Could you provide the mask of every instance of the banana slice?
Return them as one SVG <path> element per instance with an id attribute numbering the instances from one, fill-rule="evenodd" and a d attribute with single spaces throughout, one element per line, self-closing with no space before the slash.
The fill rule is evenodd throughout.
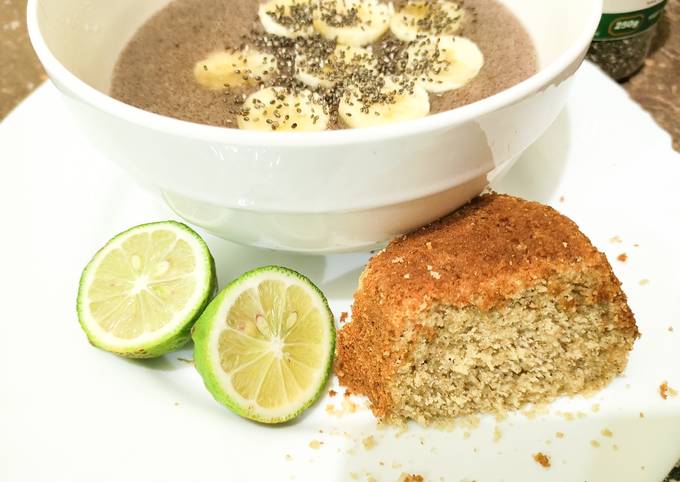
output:
<path id="1" fill-rule="evenodd" d="M 329 56 L 320 58 L 310 54 L 297 54 L 295 61 L 296 69 L 295 78 L 312 88 L 331 88 L 339 81 L 348 77 L 360 70 L 375 70 L 375 60 L 371 49 L 344 45 L 337 45 L 334 50 Z"/>
<path id="2" fill-rule="evenodd" d="M 317 6 L 318 0 L 271 0 L 261 5 L 258 9 L 258 16 L 265 31 L 270 34 L 290 38 L 294 38 L 311 35 L 315 32 L 312 24 L 313 16 L 313 12 Z"/>
<path id="3" fill-rule="evenodd" d="M 391 18 L 390 28 L 394 36 L 400 40 L 407 42 L 414 41 L 420 36 L 433 36 L 452 35 L 459 29 L 464 13 L 458 4 L 450 0 L 410 0 Z"/>
<path id="4" fill-rule="evenodd" d="M 392 4 L 381 3 L 376 0 L 319 0 L 319 7 L 314 13 L 313 25 L 317 32 L 329 40 L 335 40 L 340 44 L 358 47 L 367 45 L 377 40 L 389 29 L 390 20 L 394 12 Z"/>
<path id="5" fill-rule="evenodd" d="M 466 38 L 455 36 L 443 36 L 441 37 L 428 37 L 412 44 L 405 51 L 408 57 L 407 70 L 408 74 L 429 92 L 439 93 L 462 87 L 478 74 L 484 63 L 484 58 L 482 53 L 474 42 Z"/>
<path id="6" fill-rule="evenodd" d="M 304 90 L 294 93 L 285 88 L 279 87 L 268 87 L 251 94 L 244 103 L 242 111 L 237 120 L 240 129 L 267 131 L 318 131 L 325 130 L 329 123 L 329 117 L 322 103 L 319 95 L 308 90 Z"/>
<path id="7" fill-rule="evenodd" d="M 201 85 L 211 90 L 222 90 L 230 87 L 251 86 L 256 85 L 269 78 L 277 71 L 276 59 L 271 55 L 247 48 L 240 51 L 222 51 L 213 53 L 206 58 L 196 63 L 194 67 L 194 75 L 197 82 Z"/>
<path id="8" fill-rule="evenodd" d="M 390 79 L 385 79 L 384 86 L 374 92 L 356 88 L 348 90 L 343 97 L 339 106 L 339 116 L 348 127 L 354 128 L 374 126 L 404 121 L 424 117 L 429 113 L 430 109 L 429 97 L 427 92 L 417 84 L 404 87 Z"/>

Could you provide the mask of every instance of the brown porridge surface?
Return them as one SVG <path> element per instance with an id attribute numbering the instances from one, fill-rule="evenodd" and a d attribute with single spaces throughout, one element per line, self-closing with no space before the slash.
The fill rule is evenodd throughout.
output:
<path id="1" fill-rule="evenodd" d="M 208 90 L 198 85 L 194 79 L 193 70 L 194 64 L 215 50 L 240 48 L 244 43 L 244 37 L 258 27 L 257 9 L 260 2 L 252 0 L 175 0 L 148 20 L 137 32 L 120 55 L 112 79 L 111 95 L 124 102 L 155 113 L 204 124 L 232 127 L 236 125 L 234 112 L 238 110 L 240 94 L 253 92 L 233 90 L 217 92 Z M 461 3 L 466 10 L 465 20 L 458 34 L 475 41 L 485 56 L 485 63 L 478 76 L 463 88 L 439 94 L 430 94 L 431 113 L 441 112 L 482 99 L 508 88 L 532 75 L 538 69 L 534 46 L 527 32 L 514 15 L 496 0 L 466 0 Z"/>

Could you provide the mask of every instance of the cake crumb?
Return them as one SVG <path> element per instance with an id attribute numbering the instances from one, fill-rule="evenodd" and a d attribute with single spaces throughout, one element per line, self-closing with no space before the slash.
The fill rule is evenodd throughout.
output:
<path id="1" fill-rule="evenodd" d="M 668 326 L 668 330 L 669 332 L 673 332 L 674 330 L 673 326 Z"/>
<path id="2" fill-rule="evenodd" d="M 425 478 L 421 475 L 415 474 L 410 474 L 402 473 L 399 479 L 398 478 L 398 482 L 423 482 Z"/>
<path id="3" fill-rule="evenodd" d="M 644 418 L 645 416 L 644 412 L 640 411 L 642 412 L 639 412 L 639 416 L 640 418 Z"/>
<path id="4" fill-rule="evenodd" d="M 376 444 L 376 443 L 375 439 L 373 435 L 369 435 L 362 440 L 362 444 L 365 449 L 368 450 L 372 449 Z"/>
<path id="5" fill-rule="evenodd" d="M 600 405 L 597 403 L 596 403 L 591 406 L 591 410 L 595 413 L 599 412 L 600 408 Z"/>
<path id="6" fill-rule="evenodd" d="M 320 448 L 323 444 L 323 442 L 318 440 L 313 440 L 308 444 L 310 448 L 315 449 L 315 450 Z"/>
<path id="7" fill-rule="evenodd" d="M 626 262 L 628 258 L 628 256 L 626 253 L 622 253 L 618 255 L 616 259 L 621 262 Z"/>
<path id="8" fill-rule="evenodd" d="M 622 238 L 619 236 L 617 235 L 609 239 L 610 244 L 611 243 L 614 243 L 619 244 L 623 242 Z"/>
<path id="9" fill-rule="evenodd" d="M 611 437 L 613 436 L 613 432 L 610 430 L 606 428 L 604 428 L 601 432 L 602 435 L 606 437 Z"/>
<path id="10" fill-rule="evenodd" d="M 329 415 L 335 416 L 339 418 L 344 415 L 349 414 L 356 413 L 359 407 L 357 404 L 347 398 L 342 401 L 341 407 L 337 407 L 336 405 L 332 404 L 327 404 L 325 410 Z"/>
<path id="11" fill-rule="evenodd" d="M 639 285 L 644 286 L 649 284 L 650 282 L 650 280 L 648 279 L 642 279 L 639 281 Z"/>
<path id="12" fill-rule="evenodd" d="M 328 391 L 329 398 L 330 396 L 331 398 L 336 396 L 337 394 L 338 393 L 334 390 L 332 389 Z"/>
<path id="13" fill-rule="evenodd" d="M 179 406 L 180 404 L 180 402 L 176 401 L 174 403 L 175 406 Z"/>
<path id="14" fill-rule="evenodd" d="M 395 461 L 396 462 L 392 462 L 391 467 L 394 469 L 398 469 L 402 467 L 402 464 L 399 463 Z"/>
<path id="15" fill-rule="evenodd" d="M 543 402 L 539 404 L 535 404 L 526 410 L 521 413 L 529 420 L 535 420 L 538 416 L 545 415 L 549 414 L 549 406 Z"/>
<path id="16" fill-rule="evenodd" d="M 367 479 L 366 477 L 367 482 L 377 482 L 377 479 L 373 476 L 371 474 L 367 474 Z"/>
<path id="17" fill-rule="evenodd" d="M 474 415 L 469 415 L 459 420 L 459 421 L 464 428 L 471 429 L 477 429 L 480 425 L 480 418 Z"/>
<path id="18" fill-rule="evenodd" d="M 668 397 L 668 390 L 669 388 L 666 380 L 659 386 L 659 392 L 662 399 L 666 400 Z"/>
<path id="19" fill-rule="evenodd" d="M 565 203 L 565 196 L 560 196 L 559 201 L 563 203 L 564 201 Z"/>
<path id="20" fill-rule="evenodd" d="M 564 438 L 564 433 L 562 432 L 556 432 L 556 438 L 560 438 L 560 439 Z"/>
<path id="21" fill-rule="evenodd" d="M 595 448 L 599 448 L 600 447 L 600 443 L 596 440 L 591 440 L 590 443 L 591 446 Z"/>
<path id="22" fill-rule="evenodd" d="M 496 426 L 494 430 L 493 439 L 494 443 L 496 443 L 501 440 L 502 436 L 502 432 L 498 426 Z"/>
<path id="23" fill-rule="evenodd" d="M 342 403 L 342 407 L 346 414 L 347 413 L 354 413 L 358 410 L 358 405 L 352 401 L 346 398 L 345 398 Z"/>
<path id="24" fill-rule="evenodd" d="M 346 311 L 344 311 L 340 313 L 339 323 L 345 323 L 349 315 L 350 314 Z"/>
<path id="25" fill-rule="evenodd" d="M 539 452 L 533 455 L 533 459 L 539 464 L 546 469 L 550 467 L 551 465 L 550 457 L 542 452 Z"/>
<path id="26" fill-rule="evenodd" d="M 463 434 L 463 438 L 465 439 L 469 439 L 471 437 L 471 433 L 469 431 L 465 431 Z"/>
<path id="27" fill-rule="evenodd" d="M 290 454 L 286 454 L 285 456 L 285 460 L 288 461 L 292 461 L 293 459 L 292 455 Z"/>

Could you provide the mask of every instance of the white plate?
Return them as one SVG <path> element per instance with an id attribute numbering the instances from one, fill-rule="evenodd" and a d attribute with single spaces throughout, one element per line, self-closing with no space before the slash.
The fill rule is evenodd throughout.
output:
<path id="1" fill-rule="evenodd" d="M 42 86 L 0 126 L 0 198 L 4 220 L 0 250 L 3 348 L 0 352 L 0 481 L 10 481 L 339 480 L 397 480 L 402 472 L 422 474 L 428 480 L 526 481 L 659 482 L 680 455 L 680 397 L 662 399 L 658 388 L 663 381 L 680 390 L 680 258 L 678 252 L 680 209 L 677 188 L 680 177 L 680 156 L 672 151 L 669 138 L 622 90 L 589 64 L 578 75 L 570 105 L 547 135 L 524 156 L 497 189 L 551 204 L 572 218 L 609 257 L 625 288 L 643 336 L 635 345 L 626 373 L 595 397 L 559 400 L 533 418 L 517 413 L 502 421 L 482 416 L 478 428 L 460 428 L 446 432 L 413 427 L 404 433 L 378 428 L 366 408 L 338 417 L 326 411 L 328 403 L 340 407 L 342 396 L 324 399 L 298 421 L 283 427 L 268 427 L 241 420 L 212 400 L 194 369 L 177 357 L 191 358 L 190 348 L 156 361 L 126 361 L 90 347 L 77 323 L 74 306 L 80 271 L 97 248 L 113 235 L 134 224 L 174 217 L 161 202 L 151 197 L 90 148 L 73 126 L 53 86 Z M 312 277 L 329 296 L 335 314 L 348 310 L 353 289 L 368 255 L 304 257 L 240 247 L 208 236 L 222 285 L 248 268 L 271 263 L 287 265 Z M 539 451 L 551 456 L 552 466 L 544 470 L 531 457 Z M 376 445 L 368 451 L 361 440 L 373 434 Z M 324 443 L 317 450 L 308 446 L 314 439 Z M 615 258 L 624 251 L 629 257 L 625 264 Z"/>

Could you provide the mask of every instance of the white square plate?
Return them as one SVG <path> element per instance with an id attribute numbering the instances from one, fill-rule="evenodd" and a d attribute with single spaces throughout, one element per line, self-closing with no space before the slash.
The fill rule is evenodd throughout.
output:
<path id="1" fill-rule="evenodd" d="M 135 224 L 174 217 L 160 201 L 147 194 L 92 149 L 73 126 L 53 85 L 44 85 L 0 125 L 0 199 L 3 215 L 0 294 L 2 301 L 0 367 L 0 481 L 27 481 L 352 480 L 396 481 L 402 473 L 421 473 L 426 480 L 659 482 L 680 456 L 680 397 L 662 399 L 658 388 L 663 381 L 680 390 L 680 201 L 677 192 L 680 175 L 680 156 L 671 149 L 670 137 L 616 85 L 588 63 L 578 75 L 568 107 L 547 134 L 529 150 L 496 189 L 547 203 L 574 219 L 598 247 L 607 253 L 625 289 L 642 333 L 623 375 L 594 397 L 562 399 L 532 414 L 514 413 L 501 422 L 489 416 L 447 432 L 413 427 L 405 432 L 379 428 L 361 399 L 351 398 L 358 408 L 353 414 L 341 395 L 323 399 L 298 420 L 283 427 L 267 427 L 242 420 L 214 402 L 192 366 L 179 358 L 191 359 L 191 348 L 154 361 L 128 361 L 90 347 L 76 321 L 75 300 L 80 272 L 95 250 L 115 234 Z M 241 247 L 207 236 L 216 259 L 221 285 L 250 268 L 275 262 L 306 273 L 327 294 L 336 315 L 349 310 L 352 293 L 368 254 L 315 257 L 296 256 Z M 539 451 L 551 457 L 551 468 L 542 468 L 531 456 Z M 627 262 L 616 260 L 624 252 Z"/>

